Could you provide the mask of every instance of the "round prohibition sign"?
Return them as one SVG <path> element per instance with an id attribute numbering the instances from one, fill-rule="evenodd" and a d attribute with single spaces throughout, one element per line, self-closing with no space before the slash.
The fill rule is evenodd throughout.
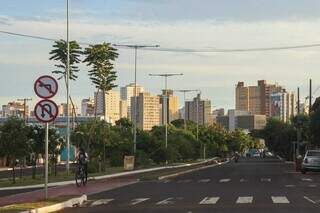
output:
<path id="1" fill-rule="evenodd" d="M 52 122 L 57 116 L 58 114 L 58 107 L 55 102 L 54 102 L 50 100 L 40 100 L 36 105 L 34 109 L 35 116 L 39 122 L 46 123 Z"/>
<path id="2" fill-rule="evenodd" d="M 56 94 L 58 90 L 58 83 L 54 77 L 47 75 L 45 75 L 40 77 L 35 81 L 34 86 L 34 90 L 37 96 L 44 99 L 48 99 L 51 98 L 56 95 Z"/>

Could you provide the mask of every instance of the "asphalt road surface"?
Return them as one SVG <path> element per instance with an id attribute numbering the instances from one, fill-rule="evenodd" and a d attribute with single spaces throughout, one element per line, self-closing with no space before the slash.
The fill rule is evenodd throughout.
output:
<path id="1" fill-rule="evenodd" d="M 270 159 L 242 159 L 237 163 L 231 163 L 210 168 L 186 175 L 167 181 L 157 181 L 141 182 L 136 184 L 97 194 L 87 197 L 90 201 L 83 207 L 67 209 L 62 212 L 116 212 L 136 212 L 143 213 L 147 212 L 158 213 L 167 213 L 171 212 L 176 213 L 190 213 L 207 212 L 230 213 L 234 212 L 239 213 L 269 213 L 274 212 L 289 213 L 307 213 L 320 212 L 320 173 L 311 173 L 303 175 L 294 171 L 293 164 L 286 163 L 279 160 Z"/>

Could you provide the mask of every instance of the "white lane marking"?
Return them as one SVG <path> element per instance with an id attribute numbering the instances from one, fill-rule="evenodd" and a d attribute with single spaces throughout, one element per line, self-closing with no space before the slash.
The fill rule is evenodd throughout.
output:
<path id="1" fill-rule="evenodd" d="M 312 184 L 308 185 L 308 187 L 317 187 L 317 185 L 315 184 Z"/>
<path id="2" fill-rule="evenodd" d="M 138 199 L 133 199 L 130 204 L 131 205 L 136 205 L 145 201 L 149 200 L 151 198 L 136 198 Z"/>
<path id="3" fill-rule="evenodd" d="M 243 178 L 242 179 L 241 177 L 240 182 L 247 182 L 247 180 Z"/>
<path id="4" fill-rule="evenodd" d="M 210 179 L 202 179 L 197 182 L 201 183 L 206 183 L 210 181 Z"/>
<path id="5" fill-rule="evenodd" d="M 306 196 L 304 196 L 304 200 L 305 199 L 314 204 L 318 203 L 317 202 L 311 199 Z"/>
<path id="6" fill-rule="evenodd" d="M 232 179 L 222 179 L 218 182 L 223 183 L 228 182 Z"/>
<path id="7" fill-rule="evenodd" d="M 174 203 L 173 199 L 175 199 L 171 197 L 169 198 L 168 198 L 164 200 L 157 202 L 156 205 L 167 205 L 174 204 Z"/>
<path id="8" fill-rule="evenodd" d="M 271 196 L 271 198 L 273 202 L 273 203 L 282 204 L 286 204 L 291 202 L 284 196 Z"/>
<path id="9" fill-rule="evenodd" d="M 252 203 L 253 199 L 253 197 L 251 196 L 245 196 L 243 197 L 238 197 L 238 198 L 236 202 L 237 203 L 241 204 L 244 203 Z"/>
<path id="10" fill-rule="evenodd" d="M 271 178 L 261 178 L 261 182 L 271 182 Z"/>
<path id="11" fill-rule="evenodd" d="M 221 197 L 205 197 L 202 201 L 201 200 L 199 204 L 216 204 L 220 198 Z"/>
<path id="12" fill-rule="evenodd" d="M 187 183 L 191 182 L 191 179 L 186 179 L 188 180 L 180 180 L 176 182 L 178 183 Z"/>
<path id="13" fill-rule="evenodd" d="M 295 185 L 286 185 L 284 186 L 290 188 L 295 187 Z"/>
<path id="14" fill-rule="evenodd" d="M 97 200 L 92 203 L 91 206 L 106 205 L 110 203 L 110 202 L 114 200 L 115 199 L 99 199 L 101 200 Z"/>
<path id="15" fill-rule="evenodd" d="M 303 178 L 300 180 L 308 182 L 312 182 L 313 180 L 310 178 Z"/>

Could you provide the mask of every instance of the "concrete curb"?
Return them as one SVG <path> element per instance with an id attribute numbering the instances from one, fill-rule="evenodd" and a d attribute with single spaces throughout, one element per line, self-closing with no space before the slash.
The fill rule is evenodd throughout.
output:
<path id="1" fill-rule="evenodd" d="M 277 155 L 277 158 L 282 161 L 285 161 L 284 158 L 280 157 L 282 156 Z"/>
<path id="2" fill-rule="evenodd" d="M 184 164 L 173 166 L 166 166 L 153 168 L 136 170 L 134 171 L 122 172 L 114 174 L 99 176 L 93 177 L 89 177 L 88 180 L 98 180 L 111 178 L 127 176 L 137 174 L 148 172 L 156 171 L 171 168 L 176 168 L 187 167 L 206 163 L 217 158 L 216 157 L 211 159 L 194 163 L 188 164 Z M 29 189 L 42 188 L 44 187 L 44 184 L 38 184 L 36 185 L 23 186 L 9 187 L 4 187 L 0 188 L 0 191 L 9 190 Z M 57 182 L 51 183 L 48 184 L 48 187 L 62 186 L 72 184 L 76 183 L 75 182 L 74 180 L 70 180 L 70 181 Z"/>
<path id="3" fill-rule="evenodd" d="M 158 177 L 158 180 L 161 180 L 175 177 L 186 174 L 201 170 L 217 166 L 225 164 L 231 162 L 228 160 L 226 161 L 221 163 L 210 165 L 205 166 L 198 168 L 192 169 L 185 171 L 180 172 L 168 175 Z"/>
<path id="4" fill-rule="evenodd" d="M 49 206 L 39 208 L 26 211 L 20 212 L 21 213 L 44 213 L 55 212 L 61 210 L 65 208 L 70 208 L 82 205 L 86 200 L 87 202 L 87 195 L 82 195 L 82 196 L 77 198 L 73 198 L 64 202 L 59 203 Z"/>

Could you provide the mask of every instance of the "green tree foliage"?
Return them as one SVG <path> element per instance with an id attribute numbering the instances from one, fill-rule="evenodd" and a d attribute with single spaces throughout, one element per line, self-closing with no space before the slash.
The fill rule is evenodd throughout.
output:
<path id="1" fill-rule="evenodd" d="M 86 57 L 83 61 L 92 68 L 89 71 L 89 75 L 92 82 L 98 90 L 103 91 L 103 95 L 113 88 L 118 86 L 115 83 L 117 76 L 115 70 L 114 72 L 114 67 L 113 63 L 118 57 L 117 49 L 113 48 L 109 43 L 104 43 L 100 44 L 92 45 L 85 49 L 84 53 Z M 105 105 L 104 103 L 104 116 L 106 113 Z M 102 97 L 105 104 L 105 97 L 105 96 Z"/>
<path id="2" fill-rule="evenodd" d="M 15 182 L 15 170 L 16 160 L 24 157 L 27 156 L 30 151 L 28 144 L 28 132 L 24 122 L 22 119 L 11 117 L 5 123 L 1 128 L 0 141 L 0 156 L 9 158 L 10 164 L 11 168 L 12 166 L 12 180 L 14 184 Z"/>
<path id="3" fill-rule="evenodd" d="M 292 153 L 293 147 L 292 142 L 297 140 L 296 139 L 296 131 L 293 125 L 289 123 L 286 123 L 278 119 L 269 119 L 265 128 L 262 132 L 263 138 L 265 139 L 266 145 L 270 150 L 283 157 L 288 159 L 292 159 Z"/>
<path id="4" fill-rule="evenodd" d="M 51 57 L 48 59 L 53 60 L 58 62 L 60 62 L 54 66 L 58 69 L 51 72 L 60 76 L 57 78 L 60 79 L 64 78 L 66 82 L 67 59 L 67 42 L 64 40 L 58 40 L 60 41 L 55 41 L 53 48 L 50 52 Z M 69 42 L 70 52 L 70 72 L 69 79 L 71 80 L 75 80 L 78 78 L 77 74 L 80 70 L 78 66 L 77 66 L 81 61 L 80 57 L 82 54 L 82 49 L 79 44 L 75 41 L 71 41 Z"/>

